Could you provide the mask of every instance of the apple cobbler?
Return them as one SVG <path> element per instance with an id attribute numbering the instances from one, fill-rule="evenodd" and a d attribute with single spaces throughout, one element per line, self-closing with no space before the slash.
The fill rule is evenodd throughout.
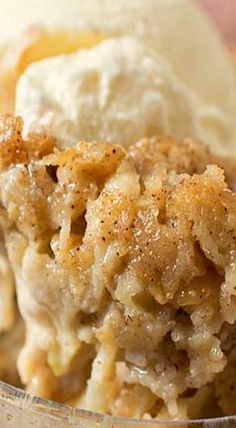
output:
<path id="1" fill-rule="evenodd" d="M 118 145 L 102 142 L 80 142 L 71 148 L 59 149 L 56 140 L 48 135 L 30 134 L 26 140 L 22 136 L 22 120 L 9 115 L 2 118 L 0 126 L 0 223 L 10 267 L 15 279 L 18 305 L 26 326 L 26 339 L 17 362 L 22 383 L 32 393 L 92 410 L 128 417 L 179 418 L 209 416 L 213 414 L 230 414 L 236 411 L 235 357 L 236 323 L 236 166 L 234 162 L 215 156 L 206 145 L 187 139 L 179 142 L 171 138 L 144 139 L 126 149 Z"/>

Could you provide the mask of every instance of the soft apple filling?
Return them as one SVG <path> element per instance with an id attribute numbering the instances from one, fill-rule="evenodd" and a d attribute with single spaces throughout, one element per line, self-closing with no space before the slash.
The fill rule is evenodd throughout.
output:
<path id="1" fill-rule="evenodd" d="M 227 414 L 236 410 L 232 386 L 234 381 L 230 374 L 234 370 L 235 300 L 236 211 L 235 176 L 235 163 L 215 156 L 204 145 L 187 140 L 179 141 L 171 139 L 144 139 L 127 149 L 110 143 L 92 142 L 81 142 L 71 148 L 59 150 L 54 139 L 38 134 L 22 139 L 22 120 L 7 116 L 2 124 L 0 152 L 1 163 L 0 186 L 1 211 L 0 218 L 10 262 L 15 276 L 19 307 L 26 324 L 26 340 L 18 362 L 21 378 L 28 391 L 61 401 L 71 402 L 84 408 L 123 416 L 172 418 L 193 416 L 193 402 L 197 417 L 206 416 L 204 405 L 214 400 L 221 412 Z M 219 388 L 224 378 L 224 388 Z"/>

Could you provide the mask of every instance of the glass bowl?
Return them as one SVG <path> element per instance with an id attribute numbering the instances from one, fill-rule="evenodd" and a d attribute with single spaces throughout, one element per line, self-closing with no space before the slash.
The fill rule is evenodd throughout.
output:
<path id="1" fill-rule="evenodd" d="M 0 428 L 66 428 L 70 427 L 85 428 L 180 428 L 236 428 L 236 416 L 218 418 L 174 421 L 160 421 L 117 418 L 74 408 L 43 399 L 38 397 L 33 397 L 21 390 L 6 384 L 0 381 Z"/>

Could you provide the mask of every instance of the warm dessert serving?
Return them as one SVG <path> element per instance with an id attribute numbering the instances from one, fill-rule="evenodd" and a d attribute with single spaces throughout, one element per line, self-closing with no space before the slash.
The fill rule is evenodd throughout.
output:
<path id="1" fill-rule="evenodd" d="M 235 411 L 235 380 L 230 374 L 234 369 L 235 302 L 236 212 L 236 164 L 212 155 L 204 145 L 189 140 L 177 141 L 170 139 L 144 139 L 125 150 L 121 146 L 102 142 L 81 142 L 62 151 L 55 147 L 55 141 L 43 135 L 31 135 L 26 141 L 22 137 L 22 120 L 8 116 L 2 119 L 0 154 L 1 163 L 0 186 L 1 211 L 0 222 L 16 283 L 19 307 L 26 323 L 26 340 L 19 359 L 19 368 L 22 381 L 31 392 L 62 401 L 72 401 L 81 407 L 123 416 L 180 417 L 202 416 L 207 402 L 216 402 L 221 412 L 227 414 Z"/>
<path id="2" fill-rule="evenodd" d="M 124 28 L 120 25 L 122 0 L 118 3 L 113 27 L 100 14 L 102 9 L 85 16 L 91 28 L 51 31 L 35 28 L 30 29 L 23 38 L 6 46 L 0 57 L 0 253 L 0 379 L 24 388 L 30 393 L 78 407 L 112 415 L 138 418 L 179 419 L 232 415 L 236 413 L 236 168 L 235 151 L 236 77 L 234 67 L 225 48 L 205 18 L 188 0 L 150 1 L 156 24 L 145 11 L 144 28 L 132 30 L 132 13 L 124 18 Z M 183 27 L 185 36 L 181 42 L 177 36 Z"/>

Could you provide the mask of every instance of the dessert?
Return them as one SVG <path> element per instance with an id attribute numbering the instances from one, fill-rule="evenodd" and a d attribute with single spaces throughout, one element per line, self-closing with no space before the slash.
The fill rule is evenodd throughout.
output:
<path id="1" fill-rule="evenodd" d="M 189 135 L 199 137 L 207 132 L 198 117 L 198 103 L 194 96 L 184 84 L 177 79 L 170 66 L 164 59 L 151 51 L 142 43 L 134 38 L 128 37 L 107 38 L 92 49 L 83 49 L 74 54 L 55 57 L 34 63 L 28 68 L 19 81 L 16 93 L 16 110 L 24 119 L 24 128 L 27 133 L 33 130 L 50 129 L 61 147 L 71 146 L 81 139 L 88 141 L 96 139 L 100 141 L 114 141 L 118 144 L 127 146 L 143 137 L 172 133 L 178 137 Z"/>
<path id="2" fill-rule="evenodd" d="M 44 58 L 48 58 L 62 54 L 69 54 L 81 48 L 90 48 L 103 39 L 101 34 L 86 33 L 82 34 L 75 31 L 65 31 L 59 30 L 52 32 L 38 26 L 33 26 L 24 32 L 20 40 L 10 42 L 4 47 L 0 53 L 0 88 L 1 92 L 0 105 L 0 112 L 3 113 L 15 110 L 15 93 L 17 84 L 20 77 L 31 63 L 39 61 Z"/>
<path id="3" fill-rule="evenodd" d="M 178 141 L 170 138 L 158 139 L 144 139 L 125 150 L 122 146 L 100 142 L 81 142 L 71 148 L 55 149 L 55 141 L 45 136 L 31 135 L 26 141 L 22 137 L 22 123 L 20 119 L 7 116 L 3 121 L 0 151 L 1 165 L 0 184 L 1 222 L 9 258 L 15 276 L 19 307 L 26 326 L 26 342 L 20 354 L 18 365 L 22 381 L 32 393 L 63 401 L 72 401 L 78 406 L 115 415 L 135 417 L 151 416 L 175 418 L 188 415 L 188 401 L 204 387 L 211 388 L 210 399 L 214 393 L 221 412 L 235 412 L 233 401 L 230 408 L 224 404 L 226 397 L 218 385 L 231 369 L 232 350 L 229 346 L 234 331 L 235 313 L 236 195 L 234 191 L 236 177 L 234 163 L 214 155 L 202 144 L 188 140 Z"/>
<path id="4" fill-rule="evenodd" d="M 95 72 L 101 75 L 104 71 L 98 66 L 99 60 L 93 59 L 97 55 L 104 58 L 108 67 L 114 66 L 117 74 L 122 71 L 122 66 L 116 63 L 120 56 L 113 51 L 109 62 L 106 58 L 105 48 L 95 46 L 99 40 L 111 37 L 122 40 L 122 36 L 128 36 L 136 39 L 136 43 L 140 43 L 146 47 L 148 55 L 154 60 L 158 68 L 164 70 L 168 67 L 167 74 L 172 81 L 177 82 L 177 91 L 180 91 L 179 100 L 183 98 L 183 105 L 186 105 L 184 92 L 195 110 L 195 121 L 201 123 L 200 138 L 213 146 L 215 150 L 232 154 L 234 152 L 236 99 L 235 71 L 225 48 L 217 32 L 209 23 L 208 19 L 194 4 L 191 0 L 170 0 L 162 1 L 150 0 L 143 2 L 139 0 L 132 0 L 127 4 L 127 0 L 121 0 L 112 6 L 110 0 L 104 0 L 80 2 L 72 0 L 63 5 L 57 0 L 52 0 L 49 4 L 44 0 L 34 10 L 32 4 L 26 14 L 23 5 L 27 6 L 27 0 L 22 0 L 22 8 L 16 26 L 40 22 L 46 26 L 46 35 L 42 35 L 42 40 L 36 35 L 37 31 L 31 29 L 24 42 L 27 48 L 20 59 L 12 53 L 21 43 L 17 40 L 13 41 L 13 49 L 8 46 L 9 53 L 7 63 L 12 66 L 6 70 L 9 75 L 17 69 L 22 74 L 28 64 L 45 56 L 44 63 L 33 64 L 23 77 L 23 88 L 18 84 L 20 96 L 17 100 L 17 113 L 23 117 L 26 124 L 31 121 L 28 115 L 29 110 L 35 112 L 34 119 L 41 123 L 42 119 L 40 108 L 49 109 L 50 113 L 46 123 L 64 123 L 76 121 L 81 116 L 78 111 L 78 105 L 73 98 L 73 89 L 78 90 L 78 81 L 82 76 L 83 70 L 78 66 L 79 54 L 89 58 L 90 68 L 94 63 Z M 94 51 L 79 52 L 74 57 L 66 56 L 64 60 L 55 59 L 61 69 L 70 61 L 69 77 L 71 82 L 66 82 L 55 68 L 53 60 L 47 58 L 50 52 L 65 54 L 80 48 L 86 48 L 94 46 Z M 62 94 L 57 100 L 54 93 L 48 94 L 49 82 L 55 79 L 53 91 L 60 86 Z M 69 31 L 69 37 L 64 33 L 65 42 L 61 43 L 61 33 L 57 36 L 58 29 L 66 27 Z M 69 110 L 63 107 L 62 97 L 72 97 Z M 131 48 L 129 47 L 123 54 L 127 70 Z M 180 105 L 173 100 L 173 107 L 167 104 L 166 108 L 178 111 Z M 128 78 L 122 81 L 119 76 L 121 86 L 125 92 Z M 114 109 L 118 111 L 120 99 L 114 98 Z M 30 77 L 31 73 L 36 77 L 35 85 Z M 110 67 L 108 73 L 110 81 L 113 81 Z M 70 140 L 72 124 L 66 137 Z M 82 133 L 73 131 L 72 138 Z M 167 123 L 167 133 L 176 131 L 169 128 Z M 6 29 L 6 35 L 12 29 L 9 25 Z M 126 111 L 122 105 L 121 113 L 125 115 Z M 57 126 L 50 126 L 57 133 Z M 46 44 L 49 48 L 39 49 Z M 109 86 L 112 96 L 116 95 Z M 47 76 L 40 76 L 47 70 Z M 52 50 L 52 40 L 56 44 Z M 108 136 L 113 133 L 109 128 Z M 160 79 L 164 76 L 159 71 Z M 119 43 L 117 39 L 114 50 Z M 71 43 L 74 38 L 77 43 Z M 143 53 L 138 55 L 143 59 Z M 42 88 L 38 82 L 42 81 Z M 179 89 L 183 84 L 183 90 Z M 75 117 L 71 117 L 73 111 Z"/>
<path id="5" fill-rule="evenodd" d="M 233 157 L 235 142 L 236 83 L 234 69 L 225 49 L 205 18 L 189 0 L 150 1 L 150 8 L 140 13 L 135 0 L 128 14 L 123 15 L 125 4 L 122 0 L 109 10 L 108 0 L 102 0 L 91 10 L 84 8 L 83 22 L 77 29 L 48 31 L 37 28 L 31 29 L 15 49 L 11 43 L 5 48 L 0 61 L 1 112 L 0 131 L 0 378 L 23 387 L 32 394 L 93 411 L 134 418 L 182 419 L 229 415 L 236 413 L 235 355 L 236 317 L 236 162 Z M 134 16 L 143 18 L 141 24 L 133 29 Z M 178 35 L 184 24 L 185 39 L 179 40 Z M 7 347 L 14 349 L 11 359 L 7 357 Z"/>

